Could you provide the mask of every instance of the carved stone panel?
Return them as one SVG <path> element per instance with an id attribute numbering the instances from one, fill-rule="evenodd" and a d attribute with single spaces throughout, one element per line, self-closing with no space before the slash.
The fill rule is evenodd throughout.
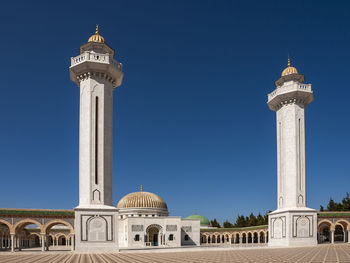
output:
<path id="1" fill-rule="evenodd" d="M 166 231 L 177 231 L 177 225 L 166 225 Z"/>
<path id="2" fill-rule="evenodd" d="M 272 218 L 271 217 L 271 222 L 272 230 L 271 237 L 275 239 L 284 238 L 286 235 L 286 223 L 285 221 L 286 219 L 283 215 L 282 217 Z"/>
<path id="3" fill-rule="evenodd" d="M 313 216 L 311 215 L 307 215 L 309 216 L 293 216 L 293 237 L 304 238 L 308 238 L 313 236 Z"/>
<path id="4" fill-rule="evenodd" d="M 95 242 L 112 241 L 113 239 L 113 220 L 111 215 L 82 215 L 81 218 L 81 241 L 90 241 Z"/>
<path id="5" fill-rule="evenodd" d="M 90 241 L 106 241 L 107 239 L 107 223 L 105 219 L 101 217 L 94 217 L 87 221 L 88 239 Z"/>
<path id="6" fill-rule="evenodd" d="M 142 225 L 132 225 L 132 231 L 135 232 L 140 232 L 144 230 L 144 226 Z"/>

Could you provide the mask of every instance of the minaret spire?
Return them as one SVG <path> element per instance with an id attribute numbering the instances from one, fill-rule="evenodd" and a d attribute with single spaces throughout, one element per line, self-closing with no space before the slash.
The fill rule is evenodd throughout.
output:
<path id="1" fill-rule="evenodd" d="M 95 34 L 98 35 L 99 35 L 99 23 L 98 25 L 97 23 L 96 28 Z"/>
<path id="2" fill-rule="evenodd" d="M 306 207 L 306 156 L 305 144 L 306 140 L 305 131 L 305 111 L 309 103 L 313 101 L 314 97 L 311 84 L 305 84 L 303 75 L 299 74 L 295 67 L 291 66 L 290 58 L 288 55 L 288 67 L 283 70 L 281 78 L 275 82 L 276 88 L 273 92 L 268 95 L 268 107 L 276 113 L 277 156 L 277 209 L 269 214 L 269 246 L 286 246 L 317 245 L 317 214 L 316 210 Z"/>
<path id="3" fill-rule="evenodd" d="M 113 58 L 114 52 L 105 42 L 104 38 L 99 33 L 99 28 L 97 24 L 95 34 L 89 38 L 88 42 L 80 46 L 80 55 L 71 58 L 70 77 L 80 88 L 79 148 L 79 206 L 75 208 L 75 251 L 99 251 L 114 250 L 118 247 L 117 234 L 113 230 L 118 219 L 118 210 L 113 204 L 112 184 L 113 136 L 113 90 L 121 85 L 123 77 L 122 65 Z"/>

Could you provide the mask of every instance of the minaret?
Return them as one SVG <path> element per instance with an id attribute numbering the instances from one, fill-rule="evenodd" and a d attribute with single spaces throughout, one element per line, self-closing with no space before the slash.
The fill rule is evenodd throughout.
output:
<path id="1" fill-rule="evenodd" d="M 269 214 L 269 246 L 286 246 L 313 245 L 317 244 L 317 214 L 315 210 L 306 207 L 306 170 L 305 147 L 305 109 L 314 99 L 311 84 L 304 84 L 305 79 L 303 75 L 299 74 L 296 68 L 291 66 L 289 57 L 287 68 L 283 70 L 281 77 L 275 83 L 276 89 L 268 95 L 268 105 L 270 109 L 276 112 L 277 140 L 277 210 Z"/>
<path id="2" fill-rule="evenodd" d="M 80 115 L 79 138 L 79 206 L 75 208 L 76 250 L 108 249 L 112 247 L 116 248 L 116 230 L 117 210 L 113 207 L 112 192 L 112 162 L 113 92 L 114 88 L 120 86 L 123 78 L 122 65 L 114 59 L 114 50 L 107 45 L 104 39 L 100 34 L 98 25 L 95 34 L 90 37 L 87 43 L 80 46 L 80 55 L 71 59 L 70 77 L 80 88 Z"/>

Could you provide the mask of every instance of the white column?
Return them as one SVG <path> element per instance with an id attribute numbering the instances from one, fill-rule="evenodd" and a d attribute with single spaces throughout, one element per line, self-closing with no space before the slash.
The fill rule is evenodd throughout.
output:
<path id="1" fill-rule="evenodd" d="M 350 230 L 348 230 L 348 243 L 350 243 Z"/>
<path id="2" fill-rule="evenodd" d="M 74 247 L 75 241 L 74 243 L 75 240 L 74 239 L 75 237 L 73 233 L 71 236 L 71 251 L 74 251 Z"/>
<path id="3" fill-rule="evenodd" d="M 331 230 L 331 242 L 333 245 L 334 241 L 334 230 Z"/>
<path id="4" fill-rule="evenodd" d="M 15 242 L 14 244 L 15 240 L 15 234 L 11 234 L 11 252 L 14 252 L 15 251 L 14 247 L 15 249 L 14 245 L 15 247 Z"/>
<path id="5" fill-rule="evenodd" d="M 45 234 L 41 234 L 41 243 L 42 251 L 45 251 Z"/>

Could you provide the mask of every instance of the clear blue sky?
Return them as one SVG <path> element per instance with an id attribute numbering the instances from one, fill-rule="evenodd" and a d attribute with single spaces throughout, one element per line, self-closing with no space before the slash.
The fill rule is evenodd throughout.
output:
<path id="1" fill-rule="evenodd" d="M 199 1 L 35 1 L 7 1 L 1 4 L 1 47 L 0 160 L 1 190 L 0 207 L 70 209 L 78 205 L 78 152 L 79 90 L 69 78 L 70 57 L 78 55 L 79 48 L 94 32 L 97 23 L 108 44 L 116 50 L 116 59 L 124 64 L 125 77 L 123 85 L 114 92 L 114 151 L 113 181 L 115 206 L 122 196 L 139 189 L 141 183 L 145 190 L 158 194 L 167 202 L 171 215 L 187 216 L 196 212 L 211 219 L 216 218 L 221 222 L 226 219 L 233 221 L 237 215 L 261 212 L 276 209 L 276 149 L 275 114 L 266 106 L 267 94 L 274 89 L 274 82 L 286 66 L 287 54 L 291 55 L 292 63 L 313 87 L 316 100 L 306 109 L 308 206 L 318 209 L 320 204 L 326 204 L 330 196 L 338 200 L 349 190 L 350 109 L 349 104 L 350 2 L 344 1 Z"/>

